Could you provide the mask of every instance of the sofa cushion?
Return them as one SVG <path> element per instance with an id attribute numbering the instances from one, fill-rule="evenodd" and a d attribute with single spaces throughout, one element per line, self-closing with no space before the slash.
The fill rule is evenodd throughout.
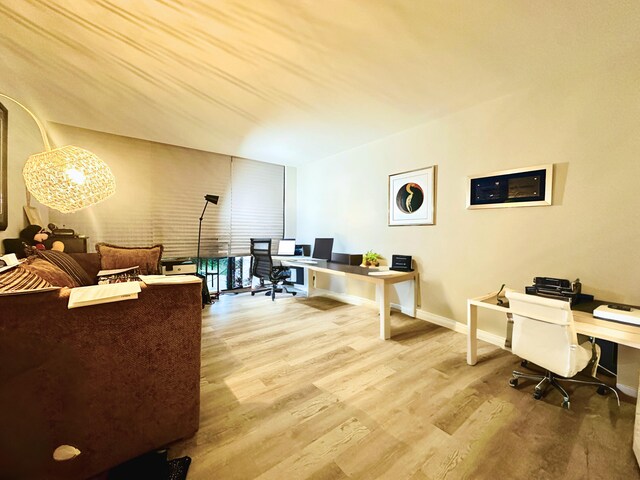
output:
<path id="1" fill-rule="evenodd" d="M 26 290 L 34 290 L 52 287 L 50 283 L 36 274 L 27 270 L 20 265 L 16 267 L 0 273 L 0 292 L 5 293 Z"/>
<path id="2" fill-rule="evenodd" d="M 33 273 L 44 279 L 52 285 L 54 286 L 74 288 L 80 286 L 70 275 L 56 265 L 37 256 L 31 256 L 27 260 L 23 265 L 24 269 Z"/>
<path id="3" fill-rule="evenodd" d="M 125 247 L 113 245 L 105 243 L 97 243 L 96 250 L 100 258 L 101 269 L 105 270 L 120 269 L 138 266 L 141 274 L 145 275 L 161 273 L 160 264 L 163 248 L 161 244 L 148 247 Z"/>
<path id="4" fill-rule="evenodd" d="M 55 265 L 68 274 L 77 284 L 77 286 L 85 286 L 94 284 L 94 282 L 91 278 L 75 259 L 73 259 L 69 254 L 53 250 L 36 250 L 36 255 L 41 258 Z"/>

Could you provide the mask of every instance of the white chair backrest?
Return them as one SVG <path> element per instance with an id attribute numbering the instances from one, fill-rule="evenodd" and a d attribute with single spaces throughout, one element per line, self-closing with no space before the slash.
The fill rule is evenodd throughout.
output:
<path id="1" fill-rule="evenodd" d="M 569 302 L 509 291 L 505 294 L 509 300 L 509 308 L 512 313 L 514 323 L 512 341 L 512 349 L 513 353 L 559 375 L 567 377 L 575 375 L 576 359 L 577 337 Z"/>

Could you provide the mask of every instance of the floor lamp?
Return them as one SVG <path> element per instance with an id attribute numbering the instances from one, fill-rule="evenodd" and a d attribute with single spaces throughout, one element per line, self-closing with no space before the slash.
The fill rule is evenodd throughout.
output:
<path id="1" fill-rule="evenodd" d="M 203 309 L 205 304 L 210 304 L 211 301 L 206 281 L 206 276 L 201 275 L 199 271 L 200 263 L 200 249 L 201 239 L 202 221 L 207 207 L 209 203 L 217 204 L 220 196 L 216 195 L 207 194 L 204 196 L 205 200 L 205 204 L 201 215 L 199 218 L 199 224 L 198 239 L 197 254 L 196 275 L 203 279 L 202 300 Z"/>

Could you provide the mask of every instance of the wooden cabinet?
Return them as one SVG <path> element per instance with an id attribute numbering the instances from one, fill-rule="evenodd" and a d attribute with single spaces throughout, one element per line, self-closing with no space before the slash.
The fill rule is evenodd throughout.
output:
<path id="1" fill-rule="evenodd" d="M 52 243 L 55 241 L 60 241 L 65 245 L 64 251 L 67 253 L 87 253 L 87 245 L 88 237 L 79 237 L 57 236 L 50 236 L 48 240 Z"/>

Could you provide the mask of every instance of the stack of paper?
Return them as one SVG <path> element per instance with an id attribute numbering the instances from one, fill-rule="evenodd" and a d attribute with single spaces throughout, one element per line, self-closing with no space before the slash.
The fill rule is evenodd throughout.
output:
<path id="1" fill-rule="evenodd" d="M 100 270 L 97 274 L 98 277 L 114 275 L 127 272 L 132 271 L 136 269 L 139 269 L 139 266 L 133 266 L 131 267 L 123 268 L 119 269 L 105 270 Z"/>
<path id="2" fill-rule="evenodd" d="M 139 277 L 145 284 L 152 285 L 166 285 L 177 284 L 198 283 L 202 282 L 200 278 L 194 275 L 140 275 Z"/>
<path id="3" fill-rule="evenodd" d="M 119 283 L 72 288 L 68 304 L 69 309 L 73 308 L 134 299 L 138 299 L 138 293 L 142 291 L 139 282 L 125 282 Z"/>
<path id="4" fill-rule="evenodd" d="M 3 256 L 0 256 L 0 260 L 4 261 L 5 266 L 0 267 L 0 273 L 15 267 L 16 266 L 20 263 L 24 261 L 24 259 L 22 260 L 18 260 L 15 254 L 11 253 Z"/>

